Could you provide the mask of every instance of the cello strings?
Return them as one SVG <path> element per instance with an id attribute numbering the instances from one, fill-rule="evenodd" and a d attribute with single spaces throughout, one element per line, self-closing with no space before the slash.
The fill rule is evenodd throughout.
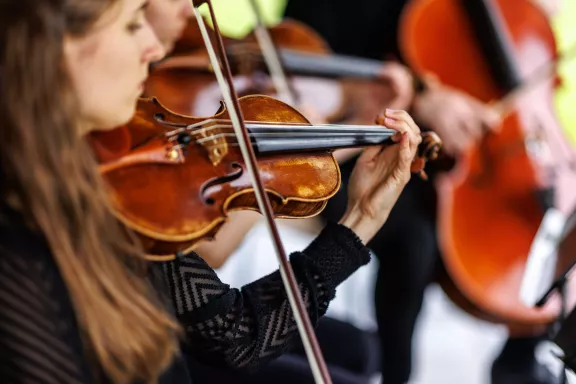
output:
<path id="1" fill-rule="evenodd" d="M 510 114 L 514 109 L 514 105 L 521 101 L 533 88 L 545 81 L 550 81 L 557 73 L 557 68 L 560 63 L 565 61 L 574 59 L 576 56 L 576 43 L 572 43 L 564 52 L 553 60 L 547 62 L 542 64 L 534 70 L 523 80 L 521 84 L 514 88 L 500 99 L 491 105 L 503 118 Z M 562 169 L 565 162 L 572 163 L 567 166 L 572 172 L 576 172 L 575 154 L 571 150 L 570 144 L 565 141 L 568 140 L 563 133 L 553 130 L 553 134 L 560 137 L 560 142 L 566 142 L 565 145 L 559 144 L 560 148 L 550 148 L 551 151 L 559 151 L 564 161 L 560 161 L 560 165 L 555 167 Z M 542 126 L 538 123 L 538 131 L 545 135 L 550 133 L 544 130 Z M 544 140 L 549 146 L 550 140 Z"/>

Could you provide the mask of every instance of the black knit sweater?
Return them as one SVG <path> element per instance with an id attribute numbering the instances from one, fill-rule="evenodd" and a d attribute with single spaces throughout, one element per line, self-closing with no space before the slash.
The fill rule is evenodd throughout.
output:
<path id="1" fill-rule="evenodd" d="M 2 383 L 94 383 L 92 372 L 98 372 L 101 368 L 91 366 L 85 354 L 72 305 L 65 284 L 43 239 L 12 219 L 8 224 L 5 219 L 0 225 L 0 376 Z M 233 289 L 219 280 L 216 274 L 198 255 L 192 253 L 174 261 L 154 264 L 152 268 L 152 282 L 185 329 L 185 338 L 181 348 L 191 357 L 204 364 L 242 369 L 256 369 L 289 350 L 298 333 L 279 273 L 275 272 L 239 289 Z M 369 251 L 351 230 L 341 225 L 329 224 L 305 251 L 291 254 L 290 259 L 313 324 L 325 313 L 338 285 L 370 259 Z M 191 379 L 184 360 L 179 355 L 161 378 L 160 383 L 190 383 Z"/>

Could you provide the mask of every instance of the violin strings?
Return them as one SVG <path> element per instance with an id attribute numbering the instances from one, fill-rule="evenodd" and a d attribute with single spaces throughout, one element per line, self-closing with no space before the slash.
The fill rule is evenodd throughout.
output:
<path id="1" fill-rule="evenodd" d="M 296 122 L 280 123 L 256 121 L 246 121 L 247 128 L 275 128 L 269 132 L 248 132 L 249 138 L 259 139 L 258 143 L 262 145 L 276 144 L 279 140 L 269 140 L 273 138 L 292 138 L 296 140 L 309 140 L 320 135 L 325 138 L 328 134 L 336 145 L 338 139 L 351 141 L 360 135 L 364 138 L 379 139 L 388 139 L 397 131 L 378 125 L 349 125 L 327 124 L 310 125 Z M 191 143 L 202 145 L 205 149 L 211 149 L 229 146 L 239 146 L 238 142 L 229 119 L 206 119 L 190 125 L 183 125 L 179 128 L 165 133 L 169 141 L 176 141 L 179 134 L 185 132 L 194 138 Z M 303 129 L 311 128 L 317 132 L 306 131 L 300 132 L 294 132 L 294 127 L 299 127 Z M 204 144 L 224 138 L 224 141 L 208 145 Z M 169 126 L 177 126 L 176 124 L 164 121 L 158 121 Z M 206 134 L 215 130 L 214 134 Z"/>
<path id="2" fill-rule="evenodd" d="M 250 133 L 247 135 L 251 138 L 285 138 L 289 136 L 295 139 L 300 139 L 308 137 L 317 137 L 318 134 L 307 132 L 299 133 L 297 137 L 280 132 L 260 132 L 258 133 Z M 233 138 L 237 137 L 232 133 L 224 133 L 196 140 L 196 143 L 201 144 L 223 138 L 227 144 L 236 143 L 236 140 L 228 140 L 229 137 Z M 386 139 L 390 137 L 390 135 L 385 133 L 376 133 L 372 134 L 367 134 L 362 136 L 366 138 Z M 344 133 L 330 135 L 333 139 L 351 139 L 357 136 Z M 258 143 L 263 143 L 267 140 L 259 140 Z"/>
<path id="3" fill-rule="evenodd" d="M 397 131 L 378 125 L 349 125 L 327 124 L 319 124 L 309 125 L 305 123 L 292 122 L 284 123 L 280 123 L 256 121 L 246 121 L 247 128 L 275 128 L 276 130 L 286 128 L 288 132 L 276 132 L 277 135 L 301 135 L 306 132 L 295 132 L 289 129 L 296 127 L 318 129 L 318 133 L 307 132 L 307 135 L 313 136 L 320 133 L 333 135 L 352 134 L 361 134 L 364 136 L 379 135 L 390 136 Z M 184 126 L 179 128 L 165 133 L 165 136 L 172 141 L 177 140 L 178 135 L 185 132 L 191 135 L 196 143 L 201 143 L 212 140 L 217 136 L 220 137 L 224 134 L 234 136 L 233 129 L 230 120 L 222 119 L 207 119 L 190 125 Z M 207 135 L 207 133 L 217 130 L 215 134 Z M 249 137 L 256 137 L 253 132 Z M 170 122 L 163 121 L 167 126 Z M 324 133 L 319 131 L 326 128 Z M 328 133 L 328 128 L 332 131 Z"/>
<path id="4" fill-rule="evenodd" d="M 351 124 L 347 125 L 343 124 L 313 124 L 301 122 L 282 122 L 282 123 L 262 121 L 246 120 L 245 119 L 245 123 L 254 125 L 259 124 L 257 125 L 280 126 L 288 125 L 292 126 L 330 128 L 356 128 L 360 127 L 364 128 L 377 128 L 382 129 L 387 127 L 380 125 L 355 125 Z M 182 125 L 181 128 L 189 130 L 206 125 L 213 123 L 222 123 L 229 124 L 231 121 L 227 119 L 208 119 L 189 125 Z M 165 121 L 161 121 L 167 125 L 169 125 L 172 123 Z M 171 134 L 176 131 L 170 131 L 172 132 L 167 132 L 167 134 Z"/>
<path id="5" fill-rule="evenodd" d="M 373 130 L 382 132 L 384 130 L 389 133 L 395 133 L 395 130 L 379 125 L 352 125 L 330 124 L 309 124 L 297 122 L 284 122 L 280 123 L 260 121 L 251 121 L 247 120 L 244 122 L 252 127 L 268 127 L 278 129 L 284 127 L 293 127 L 326 129 L 330 129 L 334 131 L 348 131 L 352 130 L 356 132 L 364 130 Z M 224 128 L 231 128 L 230 120 L 222 119 L 208 119 L 190 125 L 184 126 L 174 130 L 165 133 L 166 137 L 176 136 L 181 133 L 186 132 L 193 135 L 200 135 L 215 129 Z M 164 122 L 168 125 L 169 125 L 169 122 Z M 201 127 L 203 128 L 196 129 L 196 128 Z"/>
<path id="6" fill-rule="evenodd" d="M 300 132 L 296 133 L 291 131 L 285 132 L 249 132 L 248 135 L 251 138 L 269 138 L 273 137 L 280 138 L 288 138 L 297 136 L 300 137 L 307 137 L 312 138 L 317 137 L 323 133 L 309 132 Z M 228 138 L 236 138 L 235 133 L 231 130 L 227 131 L 221 131 L 217 133 L 199 138 L 195 139 L 195 143 L 202 144 L 222 138 L 225 138 L 227 143 L 236 143 L 238 140 L 228 140 Z M 361 137 L 370 138 L 379 138 L 386 139 L 393 135 L 389 132 L 376 132 L 363 132 Z M 358 133 L 346 132 L 330 132 L 329 136 L 332 138 L 347 138 L 349 139 L 358 137 Z M 218 126 L 224 128 L 232 128 L 229 126 Z M 327 132 L 322 136 L 326 138 Z M 248 125 L 247 128 L 251 128 Z"/>
<path id="7" fill-rule="evenodd" d="M 277 143 L 277 140 L 269 140 L 275 138 L 289 138 L 310 140 L 310 138 L 318 137 L 318 133 L 306 132 L 298 133 L 297 138 L 292 132 L 260 132 L 256 133 L 250 133 L 247 135 L 251 138 L 259 139 L 258 142 L 260 145 Z M 202 145 L 206 148 L 224 147 L 228 145 L 233 146 L 237 145 L 237 141 L 234 133 L 220 133 L 214 135 L 195 140 L 195 143 Z M 356 135 L 348 133 L 341 132 L 339 133 L 332 133 L 330 136 L 335 143 L 339 140 L 349 140 L 356 138 Z M 384 140 L 390 138 L 390 133 L 386 132 L 374 132 L 372 133 L 367 133 L 363 135 L 364 138 L 379 139 Z M 202 144 L 207 143 L 223 138 L 225 142 L 207 145 Z"/>
<path id="8" fill-rule="evenodd" d="M 227 141 L 222 143 L 214 144 L 207 145 L 202 148 L 204 148 L 209 150 L 218 148 L 237 147 L 239 146 L 238 142 L 234 141 Z M 278 142 L 274 140 L 260 140 L 259 139 L 258 144 L 263 145 L 270 145 L 275 144 Z M 360 144 L 357 146 L 361 147 L 367 145 L 365 144 Z M 330 149 L 328 148 L 319 148 L 319 150 L 326 149 Z M 341 148 L 343 148 L 343 146 L 341 147 L 337 145 L 334 145 Z M 336 141 L 333 143 L 335 144 L 338 142 Z M 333 148 L 336 149 L 340 149 L 338 148 Z"/>

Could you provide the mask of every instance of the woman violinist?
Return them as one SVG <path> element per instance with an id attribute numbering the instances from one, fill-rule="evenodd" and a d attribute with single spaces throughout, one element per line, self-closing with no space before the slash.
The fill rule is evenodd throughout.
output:
<path id="1" fill-rule="evenodd" d="M 237 290 L 228 288 L 195 253 L 170 262 L 145 264 L 139 244 L 115 218 L 86 135 L 95 130 L 110 130 L 131 119 L 151 62 L 160 59 L 165 52 L 143 15 L 147 3 L 139 0 L 7 0 L 0 3 L 0 114 L 2 121 L 0 156 L 2 179 L 0 219 L 0 375 L 5 382 L 158 382 L 186 383 L 191 381 L 180 355 L 181 347 L 202 361 L 242 368 L 256 367 L 288 350 L 297 333 L 278 272 Z M 312 320 L 324 315 L 336 286 L 371 258 L 365 245 L 382 225 L 410 176 L 410 166 L 420 140 L 419 129 L 405 111 L 386 111 L 386 125 L 400 132 L 394 138 L 400 145 L 366 150 L 361 156 L 351 181 L 349 209 L 339 222 L 330 224 L 305 251 L 292 254 L 290 259 Z"/>

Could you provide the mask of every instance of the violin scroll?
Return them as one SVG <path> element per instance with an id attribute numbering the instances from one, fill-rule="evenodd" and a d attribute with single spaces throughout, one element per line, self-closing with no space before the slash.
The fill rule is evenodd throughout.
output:
<path id="1" fill-rule="evenodd" d="M 442 146 L 442 142 L 439 136 L 434 132 L 423 132 L 422 135 L 422 141 L 419 146 L 417 154 L 411 165 L 411 172 L 416 173 L 424 180 L 428 180 L 428 177 L 424 170 L 426 163 L 430 160 L 434 160 L 438 157 L 440 150 Z"/>

